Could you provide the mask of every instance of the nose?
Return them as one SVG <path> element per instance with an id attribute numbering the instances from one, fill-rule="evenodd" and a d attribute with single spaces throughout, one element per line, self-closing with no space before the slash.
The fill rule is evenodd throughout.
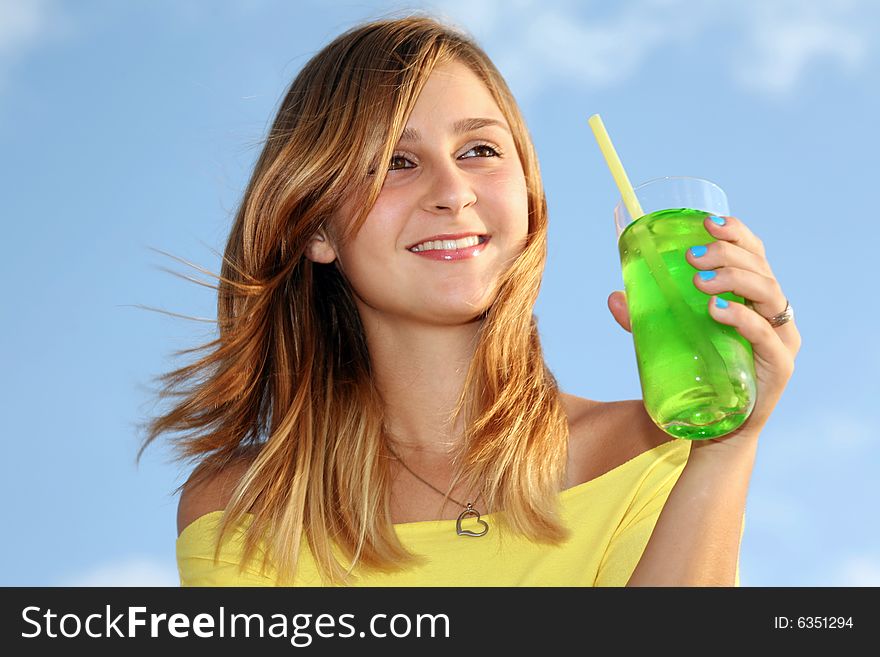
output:
<path id="1" fill-rule="evenodd" d="M 477 201 L 476 194 L 467 174 L 459 169 L 454 162 L 447 162 L 433 168 L 428 187 L 423 198 L 423 208 L 428 212 L 457 214 Z"/>

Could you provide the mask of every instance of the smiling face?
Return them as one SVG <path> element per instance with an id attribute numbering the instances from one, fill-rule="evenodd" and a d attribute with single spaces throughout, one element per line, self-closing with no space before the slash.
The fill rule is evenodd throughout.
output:
<path id="1" fill-rule="evenodd" d="M 337 263 L 352 287 L 361 315 L 394 316 L 416 322 L 447 325 L 472 321 L 491 305 L 498 279 L 524 248 L 528 229 L 528 197 L 525 177 L 507 121 L 485 85 L 465 64 L 453 62 L 435 67 L 419 96 L 391 160 L 381 193 L 359 232 L 346 245 L 315 239 L 305 252 L 312 261 Z M 455 236 L 463 234 L 481 236 L 481 244 L 452 251 L 435 249 L 451 245 L 433 243 L 434 250 L 415 252 L 409 248 L 438 236 Z M 354 215 L 353 208 L 344 207 L 333 221 L 346 222 Z"/>

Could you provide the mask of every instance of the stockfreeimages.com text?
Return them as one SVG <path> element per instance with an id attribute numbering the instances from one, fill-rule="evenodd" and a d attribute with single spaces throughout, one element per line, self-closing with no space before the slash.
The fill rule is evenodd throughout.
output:
<path id="1" fill-rule="evenodd" d="M 324 614 L 300 613 L 290 616 L 278 613 L 267 616 L 259 613 L 245 614 L 228 614 L 222 605 L 215 614 L 197 613 L 192 619 L 185 613 L 147 613 L 147 608 L 142 606 L 127 607 L 125 612 L 114 615 L 109 604 L 105 606 L 105 613 L 93 613 L 83 618 L 73 613 L 60 614 L 34 606 L 24 607 L 21 617 L 33 630 L 21 633 L 23 638 L 33 638 L 42 636 L 71 638 L 81 636 L 96 638 L 114 637 L 135 638 L 140 636 L 186 638 L 192 634 L 200 638 L 250 637 L 289 638 L 291 645 L 303 648 L 311 644 L 314 636 L 325 638 L 373 637 L 384 638 L 423 637 L 427 638 L 450 637 L 450 618 L 444 614 L 418 614 L 413 618 L 406 614 L 373 614 L 364 629 L 358 631 L 354 623 L 355 614 Z"/>

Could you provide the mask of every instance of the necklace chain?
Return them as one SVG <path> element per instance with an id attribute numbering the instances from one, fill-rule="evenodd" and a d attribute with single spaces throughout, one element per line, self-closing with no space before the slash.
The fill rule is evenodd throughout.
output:
<path id="1" fill-rule="evenodd" d="M 394 458 L 400 462 L 402 466 L 418 479 L 427 485 L 431 488 L 445 497 L 447 497 L 447 494 L 437 488 L 413 471 L 389 446 L 388 449 L 394 457 Z M 460 506 L 471 508 L 472 504 L 471 503 L 463 504 L 450 496 L 448 498 Z M 474 501 L 475 503 L 482 495 L 482 491 Z"/>

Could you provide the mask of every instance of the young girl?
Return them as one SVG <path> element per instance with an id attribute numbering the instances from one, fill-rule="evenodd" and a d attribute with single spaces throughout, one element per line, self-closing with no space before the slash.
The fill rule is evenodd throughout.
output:
<path id="1" fill-rule="evenodd" d="M 710 282 L 693 277 L 716 321 L 735 327 L 753 345 L 759 392 L 753 414 L 738 430 L 715 440 L 675 440 L 652 424 L 641 401 L 600 402 L 562 393 L 543 359 L 534 310 L 546 257 L 547 211 L 535 153 L 522 117 L 501 75 L 480 48 L 462 34 L 427 17 L 362 24 L 337 38 L 308 62 L 284 98 L 241 203 L 226 246 L 218 290 L 218 339 L 206 345 L 204 359 L 165 375 L 163 395 L 180 399 L 169 412 L 152 420 L 144 447 L 163 432 L 187 431 L 177 442 L 180 458 L 198 462 L 179 502 L 177 554 L 182 585 L 415 585 L 419 586 L 588 585 L 738 585 L 738 556 L 747 494 L 758 438 L 792 374 L 801 339 L 793 321 L 773 327 L 768 319 L 788 305 L 757 237 L 737 218 L 704 224 L 715 241 L 701 257 L 685 256 L 695 268 L 717 272 Z M 624 293 L 613 293 L 608 307 L 624 329 L 630 329 Z M 750 303 L 716 307 L 715 296 L 730 290 Z"/>

